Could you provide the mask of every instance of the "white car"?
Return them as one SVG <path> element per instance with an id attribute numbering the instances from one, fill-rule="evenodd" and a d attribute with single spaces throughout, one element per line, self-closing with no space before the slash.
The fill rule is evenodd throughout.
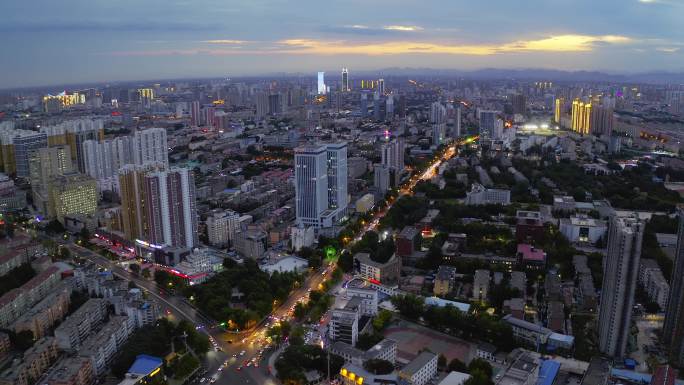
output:
<path id="1" fill-rule="evenodd" d="M 240 352 L 239 355 L 240 356 L 242 356 L 247 352 L 244 350 Z"/>

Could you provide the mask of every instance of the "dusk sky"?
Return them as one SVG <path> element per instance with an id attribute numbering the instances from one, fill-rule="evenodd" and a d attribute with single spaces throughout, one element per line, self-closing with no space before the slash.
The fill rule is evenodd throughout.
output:
<path id="1" fill-rule="evenodd" d="M 658 70 L 684 71 L 684 0 L 421 0 L 318 0 L 30 0 L 3 0 L 0 4 L 0 32 L 2 36 L 2 53 L 0 57 L 0 88 L 121 80 L 252 75 L 285 72 L 339 71 L 342 66 L 349 67 L 350 72 L 395 67 L 418 67 L 464 69 L 491 68 L 546 68 L 570 70 L 599 70 L 611 72 L 634 72 Z"/>

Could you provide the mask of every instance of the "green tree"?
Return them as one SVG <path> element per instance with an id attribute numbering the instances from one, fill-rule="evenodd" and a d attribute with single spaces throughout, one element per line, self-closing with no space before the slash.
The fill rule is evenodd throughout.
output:
<path id="1" fill-rule="evenodd" d="M 466 365 L 456 357 L 449 362 L 447 369 L 448 372 L 454 371 L 463 373 L 467 373 L 468 369 Z"/>
<path id="2" fill-rule="evenodd" d="M 419 319 L 422 315 L 424 310 L 424 298 L 416 296 L 412 294 L 407 294 L 405 295 L 399 295 L 392 297 L 391 302 L 397 309 L 401 315 L 405 317 L 410 319 L 415 320 Z"/>
<path id="3" fill-rule="evenodd" d="M 388 326 L 392 319 L 392 313 L 385 309 L 381 309 L 375 317 L 372 322 L 373 329 L 377 333 L 381 332 Z"/>
<path id="4" fill-rule="evenodd" d="M 447 357 L 442 354 L 440 354 L 438 358 L 438 367 L 441 369 L 439 370 L 444 370 L 447 365 Z"/>
<path id="5" fill-rule="evenodd" d="M 493 371 L 491 364 L 486 360 L 479 358 L 475 358 L 477 359 L 472 360 L 468 366 L 469 373 L 473 374 L 474 372 L 479 371 L 484 374 L 487 378 L 491 378 Z"/>
<path id="6" fill-rule="evenodd" d="M 378 375 L 383 375 L 390 374 L 394 369 L 394 365 L 389 361 L 381 359 L 371 359 L 363 362 L 364 369 L 373 374 Z"/>

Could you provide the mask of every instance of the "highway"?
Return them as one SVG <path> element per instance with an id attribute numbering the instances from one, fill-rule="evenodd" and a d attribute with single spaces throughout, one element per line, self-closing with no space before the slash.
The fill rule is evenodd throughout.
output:
<path id="1" fill-rule="evenodd" d="M 205 364 L 207 371 L 205 383 L 214 382 L 218 384 L 276 384 L 277 380 L 269 374 L 266 362 L 270 352 L 262 352 L 262 348 L 265 344 L 264 339 L 270 323 L 266 322 L 247 332 L 239 334 L 227 333 L 217 328 L 210 328 L 215 322 L 202 315 L 182 297 L 168 295 L 157 287 L 156 283 L 133 274 L 107 258 L 88 249 L 72 243 L 65 244 L 60 242 L 64 246 L 68 247 L 73 254 L 81 256 L 102 267 L 112 271 L 118 277 L 133 282 L 139 287 L 144 289 L 161 304 L 164 310 L 169 310 L 173 316 L 189 321 L 196 325 L 205 325 L 202 329 L 221 351 L 209 351 Z M 318 289 L 319 285 L 328 277 L 334 268 L 334 265 L 327 265 L 323 273 L 319 272 L 313 273 L 300 288 L 293 291 L 286 301 L 270 314 L 282 320 L 296 303 L 307 298 L 309 291 Z M 459 145 L 472 142 L 473 138 L 451 145 L 433 159 L 432 163 L 419 175 L 413 175 L 399 190 L 399 196 L 410 195 L 418 182 L 432 178 L 441 164 L 454 156 Z M 380 220 L 397 200 L 391 198 L 384 209 L 375 213 L 373 217 L 345 248 L 347 251 L 367 231 L 376 229 Z M 258 362 L 258 367 L 253 366 L 254 361 Z M 248 361 L 255 360 L 247 366 Z"/>

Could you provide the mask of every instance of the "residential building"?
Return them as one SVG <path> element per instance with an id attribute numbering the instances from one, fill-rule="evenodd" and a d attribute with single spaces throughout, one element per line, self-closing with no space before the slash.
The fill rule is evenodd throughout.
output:
<path id="1" fill-rule="evenodd" d="M 207 218 L 206 222 L 208 241 L 212 246 L 223 247 L 227 246 L 230 242 L 234 241 L 235 236 L 239 229 L 239 214 L 231 210 L 224 210 L 216 209 L 211 212 Z"/>
<path id="2" fill-rule="evenodd" d="M 528 243 L 541 242 L 545 234 L 545 229 L 543 225 L 542 217 L 540 211 L 532 211 L 518 210 L 516 213 L 516 230 L 515 228 L 516 239 L 518 243 Z"/>
<path id="3" fill-rule="evenodd" d="M 83 174 L 75 173 L 54 176 L 50 182 L 48 188 L 48 199 L 46 216 L 57 219 L 64 224 L 65 217 L 83 216 L 81 217 L 93 217 L 97 209 L 98 197 L 97 184 L 95 180 L 90 177 Z"/>
<path id="4" fill-rule="evenodd" d="M 376 290 L 372 289 L 353 287 L 348 287 L 346 290 L 346 294 L 351 298 L 360 298 L 359 310 L 360 316 L 366 315 L 371 316 L 375 316 L 378 312 L 378 293 Z"/>
<path id="5" fill-rule="evenodd" d="M 11 325 L 11 329 L 16 333 L 26 330 L 31 331 L 35 339 L 39 339 L 45 336 L 50 329 L 57 323 L 63 320 L 67 313 L 70 304 L 71 288 L 68 284 L 62 283 L 62 284 L 22 315 Z"/>
<path id="6" fill-rule="evenodd" d="M 394 255 L 385 263 L 380 263 L 373 261 L 368 253 L 358 253 L 354 255 L 354 262 L 358 269 L 361 276 L 362 277 L 376 283 L 380 283 L 384 285 L 393 285 L 398 283 L 399 281 L 401 270 L 401 259 Z"/>
<path id="7" fill-rule="evenodd" d="M 344 342 L 352 346 L 355 346 L 358 339 L 359 327 L 359 323 L 361 299 L 357 297 L 352 297 L 343 308 L 333 309 L 331 312 L 331 316 L 329 326 L 329 335 L 332 341 L 339 341 Z"/>
<path id="8" fill-rule="evenodd" d="M 678 226 L 676 250 L 672 276 L 676 278 L 672 280 L 669 295 L 669 299 L 666 311 L 663 329 L 663 341 L 669 341 L 669 353 L 670 361 L 676 365 L 684 367 L 684 280 L 676 277 L 684 277 L 684 209 L 679 208 L 678 213 L 679 221 Z"/>
<path id="9" fill-rule="evenodd" d="M 658 304 L 661 309 L 666 309 L 667 305 L 670 286 L 664 276 L 656 261 L 652 259 L 642 259 L 640 265 L 639 280 L 650 300 Z"/>
<path id="10" fill-rule="evenodd" d="M 83 357 L 69 357 L 60 363 L 48 376 L 46 381 L 48 385 L 90 385 L 96 380 L 95 372 L 90 359 Z"/>
<path id="11" fill-rule="evenodd" d="M 90 359 L 94 373 L 99 376 L 105 373 L 114 357 L 126 342 L 134 329 L 130 319 L 126 316 L 112 316 L 109 320 L 97 333 L 93 334 L 84 341 L 82 343 L 78 349 L 78 355 Z"/>
<path id="12" fill-rule="evenodd" d="M 383 339 L 365 352 L 355 348 L 348 344 L 340 341 L 334 342 L 331 346 L 331 352 L 338 355 L 344 359 L 346 363 L 351 363 L 358 366 L 362 366 L 364 362 L 373 359 L 380 359 L 388 361 L 394 364 L 396 361 L 397 347 L 397 343 L 390 339 Z"/>
<path id="13" fill-rule="evenodd" d="M 76 351 L 92 332 L 104 319 L 107 313 L 107 300 L 99 298 L 91 298 L 71 315 L 61 324 L 55 329 L 54 334 L 60 349 L 71 351 Z"/>
<path id="14" fill-rule="evenodd" d="M 4 173 L 9 175 L 15 173 L 17 177 L 30 178 L 29 160 L 32 152 L 41 148 L 48 147 L 47 135 L 45 133 L 27 130 L 10 128 L 3 128 L 0 132 L 0 143 L 2 146 L 2 164 Z"/>
<path id="15" fill-rule="evenodd" d="M 268 245 L 267 240 L 268 236 L 267 233 L 261 230 L 246 230 L 248 231 L 237 232 L 234 247 L 237 253 L 246 258 L 255 259 L 261 258 L 267 249 Z"/>
<path id="16" fill-rule="evenodd" d="M 403 368 L 399 372 L 399 377 L 407 381 L 411 385 L 425 385 L 431 381 L 437 374 L 438 355 L 428 351 L 423 351 Z"/>
<path id="17" fill-rule="evenodd" d="M 481 343 L 477 345 L 476 354 L 477 358 L 483 359 L 492 362 L 496 362 L 496 348 L 494 345 L 487 343 Z"/>
<path id="18" fill-rule="evenodd" d="M 636 215 L 629 217 L 623 217 L 613 216 L 610 221 L 608 232 L 608 245 L 602 287 L 602 294 L 600 304 L 599 323 L 599 348 L 602 353 L 614 357 L 623 357 L 626 353 L 627 341 L 629 337 L 640 258 L 644 228 L 644 223 Z"/>
<path id="19" fill-rule="evenodd" d="M 21 209 L 26 207 L 26 192 L 17 188 L 13 180 L 3 173 L 0 173 L 0 211 L 7 211 Z"/>
<path id="20" fill-rule="evenodd" d="M 522 298 L 513 298 L 504 300 L 502 308 L 503 312 L 507 314 L 511 314 L 513 317 L 524 320 L 525 318 L 525 300 Z"/>
<path id="21" fill-rule="evenodd" d="M 396 254 L 401 257 L 407 257 L 414 253 L 414 251 L 418 249 L 420 240 L 420 232 L 415 227 L 411 226 L 405 226 L 402 230 L 397 236 L 395 240 L 396 250 Z"/>
<path id="22" fill-rule="evenodd" d="M 473 300 L 478 301 L 487 301 L 490 284 L 490 271 L 481 269 L 475 271 L 473 286 Z"/>
<path id="23" fill-rule="evenodd" d="M 31 385 L 36 383 L 47 369 L 55 362 L 58 356 L 57 346 L 53 337 L 47 337 L 38 340 L 28 349 L 23 354 L 21 358 L 13 361 L 0 373 L 0 384 L 7 385 Z"/>
<path id="24" fill-rule="evenodd" d="M 377 192 L 379 197 L 383 198 L 389 189 L 391 185 L 390 181 L 391 177 L 391 174 L 389 166 L 381 164 L 373 164 L 374 176 L 374 186 Z"/>
<path id="25" fill-rule="evenodd" d="M 527 244 L 517 244 L 517 256 L 519 263 L 523 266 L 528 270 L 544 270 L 546 266 L 546 254 L 543 250 L 536 248 L 531 245 Z"/>
<path id="26" fill-rule="evenodd" d="M 51 293 L 61 280 L 60 270 L 54 266 L 43 271 L 18 288 L 12 289 L 0 297 L 0 327 L 7 328 L 17 319 L 36 303 Z"/>
<path id="27" fill-rule="evenodd" d="M 456 274 L 456 268 L 452 266 L 444 265 L 440 265 L 436 274 L 434 282 L 433 292 L 435 296 L 444 296 L 448 294 L 453 290 L 455 282 Z"/>
<path id="28" fill-rule="evenodd" d="M 454 371 L 452 371 L 447 374 L 447 376 L 442 379 L 437 385 L 463 385 L 467 380 L 471 378 L 470 374 Z"/>
<path id="29" fill-rule="evenodd" d="M 150 128 L 138 131 L 135 131 L 133 135 L 133 160 L 136 165 L 143 165 L 149 163 L 161 163 L 168 168 L 168 156 L 169 148 L 167 142 L 167 134 L 165 128 Z"/>
<path id="30" fill-rule="evenodd" d="M 467 205 L 487 205 L 489 204 L 510 205 L 510 190 L 486 188 L 480 184 L 475 183 L 471 186 L 471 190 L 468 192 L 464 203 Z"/>

